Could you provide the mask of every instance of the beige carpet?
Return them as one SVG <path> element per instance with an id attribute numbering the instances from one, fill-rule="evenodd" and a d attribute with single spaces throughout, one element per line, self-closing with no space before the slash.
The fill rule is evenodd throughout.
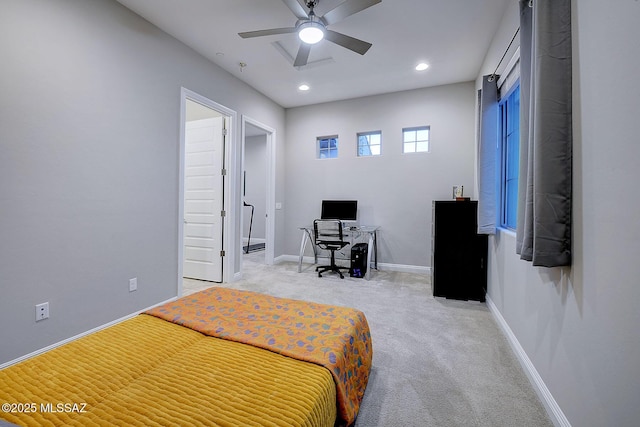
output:
<path id="1" fill-rule="evenodd" d="M 331 273 L 318 278 L 312 265 L 306 265 L 302 273 L 297 273 L 297 264 L 288 262 L 272 266 L 263 265 L 264 252 L 245 254 L 243 279 L 223 286 L 260 292 L 283 297 L 309 300 L 330 304 L 350 306 L 362 310 L 366 315 L 371 329 L 374 352 L 372 373 L 356 424 L 357 427 L 494 426 L 553 426 L 513 353 L 484 303 L 455 301 L 433 297 L 428 276 L 375 270 L 370 281 L 346 277 L 342 280 Z M 216 284 L 185 279 L 185 295 Z"/>

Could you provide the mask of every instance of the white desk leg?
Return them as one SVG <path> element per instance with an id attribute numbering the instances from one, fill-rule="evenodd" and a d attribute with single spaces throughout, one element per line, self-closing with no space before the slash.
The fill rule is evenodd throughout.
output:
<path id="1" fill-rule="evenodd" d="M 299 255 L 298 272 L 299 274 L 302 270 L 302 262 L 306 245 L 308 239 L 308 235 L 307 231 L 303 229 L 302 232 L 302 236 Z"/>
<path id="2" fill-rule="evenodd" d="M 299 274 L 302 270 L 302 262 L 307 242 L 313 239 L 309 230 L 307 229 L 302 229 L 302 236 L 300 248 L 298 268 Z M 317 264 L 317 251 L 314 243 L 312 246 L 314 253 L 314 263 Z"/>
<path id="3" fill-rule="evenodd" d="M 373 233 L 369 233 L 368 245 L 367 256 L 367 265 L 366 263 L 367 268 L 366 272 L 365 277 L 366 280 L 370 280 L 371 272 L 371 259 L 374 246 L 374 235 Z M 376 259 L 377 261 L 377 256 Z"/>

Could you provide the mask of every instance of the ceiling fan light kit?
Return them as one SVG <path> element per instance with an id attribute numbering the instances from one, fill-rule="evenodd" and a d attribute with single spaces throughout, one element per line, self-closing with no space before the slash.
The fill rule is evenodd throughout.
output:
<path id="1" fill-rule="evenodd" d="M 278 28 L 238 33 L 241 38 L 248 38 L 284 34 L 297 33 L 302 42 L 300 46 L 294 62 L 294 67 L 300 67 L 307 64 L 310 51 L 312 45 L 324 39 L 361 55 L 365 54 L 372 45 L 367 42 L 327 29 L 327 27 L 363 10 L 381 2 L 383 0 L 347 0 L 318 18 L 313 11 L 319 0 L 310 0 L 305 3 L 307 10 L 296 0 L 282 0 L 299 20 L 294 27 Z"/>
<path id="2" fill-rule="evenodd" d="M 324 26 L 320 23 L 312 20 L 304 22 L 298 26 L 298 35 L 301 41 L 308 44 L 315 44 L 321 41 L 324 37 Z"/>

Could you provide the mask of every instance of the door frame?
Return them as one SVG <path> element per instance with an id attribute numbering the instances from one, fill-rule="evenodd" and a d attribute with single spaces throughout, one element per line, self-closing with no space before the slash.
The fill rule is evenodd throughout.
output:
<path id="1" fill-rule="evenodd" d="M 245 115 L 241 115 L 241 172 L 245 170 L 245 152 L 246 124 L 248 123 L 266 132 L 266 151 L 267 155 L 266 162 L 266 204 L 265 253 L 265 264 L 270 265 L 274 264 L 275 250 L 275 170 L 276 136 L 276 130 L 273 128 Z M 242 273 L 242 247 L 241 243 L 239 249 L 240 257 L 240 272 Z M 244 210 L 241 210 L 240 221 L 240 225 L 244 224 Z M 242 239 L 242 232 L 238 238 Z"/>
<path id="2" fill-rule="evenodd" d="M 222 248 L 226 255 L 222 261 L 222 281 L 226 282 L 233 279 L 234 263 L 234 254 L 236 250 L 236 240 L 234 236 L 237 209 L 233 209 L 234 193 L 235 187 L 233 169 L 233 160 L 235 156 L 235 125 L 237 118 L 236 112 L 201 95 L 181 86 L 180 99 L 179 155 L 178 182 L 179 180 L 178 197 L 178 260 L 177 295 L 182 296 L 184 249 L 184 203 L 185 159 L 185 138 L 186 104 L 187 99 L 205 106 L 216 111 L 224 117 L 226 122 L 227 133 L 224 144 L 224 152 L 223 165 L 227 172 L 223 179 L 223 209 L 227 213 L 223 219 L 223 227 Z"/>

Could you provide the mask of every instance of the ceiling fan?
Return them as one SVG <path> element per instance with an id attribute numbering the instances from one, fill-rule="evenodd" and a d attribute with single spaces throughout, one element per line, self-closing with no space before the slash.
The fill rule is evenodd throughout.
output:
<path id="1" fill-rule="evenodd" d="M 294 67 L 300 67 L 307 64 L 311 46 L 324 38 L 329 41 L 350 50 L 363 55 L 368 51 L 372 44 L 328 29 L 327 27 L 340 21 L 347 17 L 366 9 L 382 1 L 383 0 L 348 0 L 327 12 L 322 16 L 318 16 L 313 12 L 319 0 L 304 0 L 308 11 L 296 0 L 282 0 L 298 19 L 294 27 L 278 28 L 238 33 L 243 38 L 248 38 L 291 33 L 297 33 L 302 41 L 294 62 Z"/>

